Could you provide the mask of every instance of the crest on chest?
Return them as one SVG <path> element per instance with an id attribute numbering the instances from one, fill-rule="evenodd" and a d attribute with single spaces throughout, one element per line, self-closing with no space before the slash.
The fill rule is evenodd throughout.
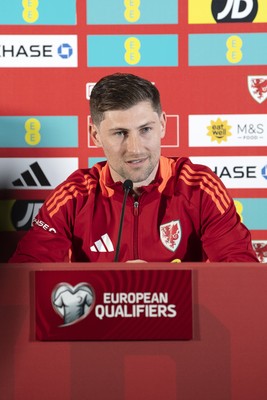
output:
<path id="1" fill-rule="evenodd" d="M 179 220 L 175 220 L 162 225 L 160 225 L 160 236 L 162 244 L 169 250 L 173 252 L 177 249 L 181 240 L 181 227 L 180 222 Z"/>

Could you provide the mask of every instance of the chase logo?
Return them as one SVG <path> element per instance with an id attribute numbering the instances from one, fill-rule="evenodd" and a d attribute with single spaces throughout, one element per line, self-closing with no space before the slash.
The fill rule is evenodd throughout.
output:
<path id="1" fill-rule="evenodd" d="M 234 23 L 251 22 L 258 23 L 267 22 L 267 5 L 266 0 L 201 0 L 201 8 L 198 0 L 189 0 L 189 23 L 194 24 Z"/>
<path id="2" fill-rule="evenodd" d="M 66 59 L 71 57 L 73 53 L 73 50 L 71 46 L 67 43 L 64 43 L 58 47 L 58 53 L 61 58 Z"/>
<path id="3" fill-rule="evenodd" d="M 7 68 L 19 67 L 23 68 L 50 67 L 52 68 L 57 67 L 67 68 L 68 67 L 77 67 L 77 35 L 0 35 L 0 67 Z"/>
<path id="4" fill-rule="evenodd" d="M 261 170 L 261 171 L 263 178 L 265 178 L 267 181 L 267 165 L 265 165 Z"/>
<path id="5" fill-rule="evenodd" d="M 189 158 L 197 164 L 206 165 L 220 178 L 228 189 L 236 188 L 249 189 L 266 189 L 267 185 L 267 180 L 265 179 L 266 173 L 266 156 L 260 156 L 255 157 L 251 156 L 228 156 L 220 157 L 216 156 L 206 157 L 202 156 L 196 157 L 194 156 Z"/>

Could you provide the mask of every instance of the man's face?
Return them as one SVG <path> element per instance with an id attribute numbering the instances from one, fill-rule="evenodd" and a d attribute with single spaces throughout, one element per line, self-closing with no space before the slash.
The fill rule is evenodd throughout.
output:
<path id="1" fill-rule="evenodd" d="M 122 182 L 127 179 L 131 179 L 136 187 L 148 185 L 154 178 L 157 171 L 160 155 L 160 143 L 165 134 L 166 120 L 166 116 L 164 112 L 159 116 L 153 109 L 149 101 L 143 101 L 126 110 L 114 110 L 105 112 L 104 117 L 99 126 L 92 125 L 90 128 L 93 141 L 98 147 L 102 147 L 108 162 L 113 180 Z"/>

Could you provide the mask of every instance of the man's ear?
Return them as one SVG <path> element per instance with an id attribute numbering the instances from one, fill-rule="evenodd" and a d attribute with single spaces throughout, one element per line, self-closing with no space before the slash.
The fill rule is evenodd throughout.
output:
<path id="1" fill-rule="evenodd" d="M 89 132 L 92 139 L 94 143 L 97 147 L 102 147 L 102 143 L 100 137 L 97 126 L 93 124 L 90 124 L 89 127 Z"/>
<path id="2" fill-rule="evenodd" d="M 161 131 L 161 139 L 165 137 L 166 129 L 167 117 L 165 112 L 162 112 L 161 117 L 160 115 Z"/>

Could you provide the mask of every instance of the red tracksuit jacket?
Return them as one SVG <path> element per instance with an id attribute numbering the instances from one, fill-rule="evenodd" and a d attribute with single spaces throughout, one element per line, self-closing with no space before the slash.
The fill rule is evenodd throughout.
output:
<path id="1" fill-rule="evenodd" d="M 241 223 L 234 204 L 225 187 L 215 174 L 207 167 L 193 164 L 186 158 L 176 159 L 161 157 L 158 172 L 154 181 L 142 190 L 141 196 L 137 200 L 130 194 L 127 198 L 119 257 L 119 261 L 138 259 L 154 262 L 169 262 L 176 259 L 186 262 L 192 261 L 231 262 L 245 262 L 258 261 L 252 249 L 250 233 L 245 226 Z M 124 194 L 121 182 L 114 183 L 110 175 L 108 165 L 104 162 L 96 165 L 90 169 L 82 169 L 75 172 L 64 182 L 57 187 L 47 200 L 34 220 L 33 225 L 20 242 L 17 249 L 9 262 L 57 262 L 66 261 L 70 253 L 72 262 L 113 262 L 115 253 L 121 212 Z"/>

